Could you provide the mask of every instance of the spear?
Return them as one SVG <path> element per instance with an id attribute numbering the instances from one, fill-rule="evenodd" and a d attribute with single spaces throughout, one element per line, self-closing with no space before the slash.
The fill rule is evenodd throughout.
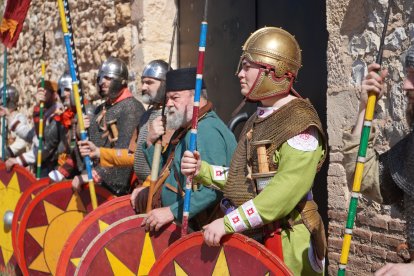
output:
<path id="1" fill-rule="evenodd" d="M 192 127 L 190 135 L 190 140 L 189 149 L 192 153 L 196 150 L 197 138 L 198 114 L 199 112 L 200 98 L 202 86 L 204 60 L 206 44 L 207 26 L 208 26 L 207 21 L 208 0 L 205 0 L 204 12 L 203 19 L 201 23 L 201 28 L 199 42 L 199 49 L 196 78 L 195 85 L 194 101 L 192 121 Z M 192 175 L 186 178 L 185 194 L 183 212 L 182 228 L 181 235 L 183 236 L 187 234 L 188 230 L 188 221 L 190 209 L 191 194 L 192 184 Z"/>
<path id="2" fill-rule="evenodd" d="M 67 23 L 67 19 L 65 15 L 64 5 L 63 0 L 58 0 L 59 11 L 61 20 L 62 30 L 64 34 L 64 39 L 68 57 L 68 62 L 71 76 L 72 80 L 72 85 L 76 108 L 76 112 L 77 114 L 80 131 L 81 140 L 84 141 L 88 140 L 88 136 L 84 126 L 83 115 L 80 99 L 79 90 L 79 82 L 76 75 L 73 55 L 70 43 L 70 35 L 68 31 Z M 91 161 L 89 156 L 84 156 L 84 162 L 87 172 L 88 178 L 89 188 L 93 210 L 97 208 L 97 199 L 93 180 L 92 173 Z"/>
<path id="3" fill-rule="evenodd" d="M 352 236 L 353 226 L 355 221 L 356 211 L 358 204 L 358 199 L 359 199 L 363 173 L 366 154 L 371 127 L 374 114 L 375 105 L 377 98 L 375 93 L 371 91 L 368 94 L 368 98 L 364 120 L 364 124 L 361 135 L 357 161 L 355 170 L 351 197 L 346 225 L 341 254 L 338 272 L 338 276 L 344 276 L 348 259 L 348 258 Z M 375 62 L 380 65 L 382 64 L 383 47 L 390 13 L 391 6 L 389 2 L 388 5 L 385 17 L 383 30 L 380 43 L 379 51 Z"/>
<path id="4" fill-rule="evenodd" d="M 2 93 L 3 103 L 3 107 L 6 108 L 7 98 L 6 100 L 7 82 L 7 47 L 3 47 L 5 48 L 4 52 L 4 56 L 3 81 L 3 89 Z M 6 155 L 5 151 L 6 145 L 6 116 L 3 116 L 2 119 L 2 160 L 5 161 Z"/>
<path id="5" fill-rule="evenodd" d="M 66 21 L 70 43 L 70 47 L 73 58 L 73 62 L 75 73 L 77 77 L 78 80 L 80 80 L 79 67 L 78 65 L 74 39 L 72 27 L 72 23 L 70 14 L 70 10 L 68 0 L 63 0 L 63 3 Z M 80 81 L 78 85 L 79 96 L 83 114 L 86 114 L 85 107 L 84 97 L 82 88 L 81 83 Z"/>
<path id="6" fill-rule="evenodd" d="M 147 214 L 152 208 L 153 194 L 154 194 L 155 184 L 158 178 L 159 169 L 161 152 L 162 148 L 162 137 L 159 137 L 155 143 L 152 163 L 151 166 L 150 183 L 147 203 L 146 210 Z M 176 31 L 178 27 L 178 13 L 176 12 L 173 24 L 173 33 L 170 47 L 170 51 L 168 65 L 168 72 L 171 68 L 172 57 L 173 51 Z M 166 117 L 165 116 L 166 96 L 166 90 L 164 96 L 164 101 L 162 107 L 162 118 Z"/>
<path id="7" fill-rule="evenodd" d="M 37 156 L 37 167 L 36 178 L 40 180 L 41 174 L 42 157 L 43 143 L 43 136 L 44 120 L 43 116 L 44 108 L 44 101 L 40 101 L 39 122 L 39 131 L 38 140 L 39 142 Z M 45 86 L 45 77 L 46 69 L 45 60 L 44 55 L 45 57 L 46 40 L 45 33 L 43 34 L 42 51 L 42 55 L 40 60 L 41 64 L 41 87 L 44 88 Z"/>

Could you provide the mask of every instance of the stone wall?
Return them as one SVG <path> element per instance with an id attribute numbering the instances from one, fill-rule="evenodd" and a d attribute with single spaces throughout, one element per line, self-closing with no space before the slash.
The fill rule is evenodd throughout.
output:
<path id="1" fill-rule="evenodd" d="M 156 58 L 168 61 L 171 40 L 173 27 L 172 26 L 176 8 L 175 2 L 167 0 L 105 0 L 95 1 L 79 0 L 73 1 L 69 0 L 73 30 L 83 91 L 87 98 L 93 101 L 99 99 L 95 85 L 98 66 L 110 55 L 120 57 L 128 64 L 130 73 L 130 87 L 139 99 L 140 75 L 146 63 Z M 34 95 L 36 91 L 36 85 L 40 80 L 41 75 L 40 64 L 40 58 L 42 54 L 42 46 L 43 34 L 46 34 L 46 41 L 45 58 L 47 66 L 46 78 L 57 81 L 64 71 L 68 69 L 66 52 L 58 9 L 57 1 L 53 0 L 42 1 L 32 0 L 30 8 L 16 47 L 10 50 L 8 54 L 8 83 L 16 86 L 21 92 L 20 105 L 30 117 L 34 101 Z M 176 62 L 176 55 L 174 50 L 173 66 Z M 3 68 L 3 58 L 1 58 L 1 65 Z"/>
<path id="2" fill-rule="evenodd" d="M 366 72 L 367 65 L 375 60 L 379 44 L 386 4 L 386 0 L 327 0 L 327 25 L 329 36 L 327 57 L 328 71 L 327 111 L 330 152 L 330 161 L 328 177 L 329 237 L 329 275 L 336 274 L 350 194 L 347 186 L 344 168 L 342 164 L 342 132 L 353 125 L 358 107 L 358 94 L 360 82 Z M 145 64 L 151 60 L 158 58 L 168 60 L 176 3 L 170 0 L 102 0 L 98 1 L 76 0 L 69 0 L 77 52 L 84 92 L 87 98 L 94 100 L 98 98 L 95 82 L 98 66 L 109 55 L 119 56 L 126 61 L 130 69 L 130 85 L 137 98 L 140 85 L 140 74 Z M 67 67 L 67 57 L 64 45 L 56 0 L 39 1 L 33 0 L 17 46 L 9 51 L 8 72 L 8 82 L 14 85 L 21 91 L 20 106 L 30 116 L 37 83 L 40 79 L 40 59 L 42 52 L 42 39 L 45 32 L 47 44 L 45 55 L 47 63 L 47 79 L 57 80 Z M 414 38 L 414 8 L 411 0 L 395 0 L 386 39 L 383 64 L 390 72 L 387 82 L 388 94 L 378 102 L 375 118 L 375 124 L 380 132 L 375 145 L 379 151 L 384 151 L 397 142 L 408 130 L 404 117 L 406 104 L 404 94 L 401 89 L 401 83 L 403 76 L 403 67 L 401 55 Z M 348 273 L 365 275 L 374 271 L 385 262 L 399 262 L 403 259 L 395 254 L 395 247 L 405 240 L 404 229 L 405 223 L 397 206 L 381 206 L 365 198 L 361 198 L 357 216 L 349 260 Z M 172 65 L 176 67 L 176 50 L 175 46 Z M 4 59 L 0 57 L 0 66 Z"/>
<path id="3" fill-rule="evenodd" d="M 379 46 L 387 2 L 383 0 L 340 0 L 327 0 L 327 26 L 329 35 L 327 59 L 328 71 L 327 111 L 330 152 L 330 160 L 328 176 L 329 240 L 329 275 L 335 275 L 338 268 L 338 263 L 342 245 L 342 237 L 347 216 L 350 195 L 342 162 L 342 139 L 343 131 L 351 128 L 355 121 L 358 109 L 358 100 L 361 79 L 367 71 L 367 66 L 375 60 Z M 377 104 L 374 124 L 379 131 L 375 144 L 379 152 L 385 151 L 407 133 L 408 127 L 404 116 L 406 105 L 405 95 L 401 88 L 403 77 L 403 53 L 414 39 L 414 3 L 409 0 L 394 1 L 385 40 L 383 65 L 390 72 L 387 81 L 387 93 Z M 405 224 L 399 206 L 382 206 L 362 196 L 359 202 L 347 270 L 351 275 L 367 275 L 376 270 L 386 262 L 402 262 L 402 258 L 395 253 L 396 246 L 405 241 Z"/>

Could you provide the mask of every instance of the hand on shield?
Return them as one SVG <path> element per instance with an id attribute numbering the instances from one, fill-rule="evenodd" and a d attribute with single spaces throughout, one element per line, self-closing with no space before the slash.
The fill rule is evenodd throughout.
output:
<path id="1" fill-rule="evenodd" d="M 213 222 L 209 224 L 204 226 L 203 229 L 204 240 L 208 246 L 220 246 L 220 241 L 222 237 L 226 234 L 225 229 L 224 222 L 224 218 L 220 218 L 213 221 Z"/>
<path id="2" fill-rule="evenodd" d="M 161 227 L 162 227 L 167 224 L 173 222 L 174 218 L 174 216 L 171 211 L 169 207 L 161 207 L 163 208 L 158 208 L 150 211 L 147 215 L 147 216 L 143 221 L 141 225 L 141 226 L 145 226 L 145 230 L 148 231 L 159 231 Z"/>
<path id="3" fill-rule="evenodd" d="M 8 171 L 10 171 L 11 170 L 13 166 L 18 164 L 18 162 L 16 158 L 10 158 L 8 159 L 7 159 L 5 163 L 6 169 Z"/>
<path id="4" fill-rule="evenodd" d="M 149 189 L 146 187 L 141 186 L 136 188 L 135 188 L 131 194 L 130 199 L 131 205 L 134 210 L 139 214 L 142 214 L 146 212 L 146 208 L 148 196 Z"/>

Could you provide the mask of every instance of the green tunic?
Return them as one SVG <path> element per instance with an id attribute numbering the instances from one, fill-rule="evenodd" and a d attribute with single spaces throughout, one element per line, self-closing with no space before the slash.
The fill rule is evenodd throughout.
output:
<path id="1" fill-rule="evenodd" d="M 260 217 L 264 224 L 285 218 L 288 214 L 295 221 L 300 220 L 301 216 L 295 209 L 295 207 L 311 188 L 317 171 L 317 166 L 324 154 L 323 147 L 319 138 L 319 143 L 316 150 L 312 151 L 304 151 L 293 148 L 287 142 L 283 143 L 275 153 L 274 158 L 276 164 L 278 164 L 278 171 L 261 193 L 252 200 Z M 284 262 L 295 275 L 322 275 L 315 272 L 311 267 L 308 258 L 308 251 L 310 244 L 310 234 L 304 224 L 299 224 L 294 226 L 291 230 L 284 229 L 281 233 L 284 259 Z M 210 166 L 208 161 L 204 159 L 199 173 L 194 179 L 206 185 L 212 185 L 210 183 L 220 188 L 224 187 L 226 180 L 217 180 L 214 167 Z M 224 220 L 226 233 L 231 233 L 235 232 L 226 216 Z M 238 209 L 242 217 L 247 228 L 251 228 L 249 221 L 245 218 L 241 205 Z"/>
<path id="2" fill-rule="evenodd" d="M 214 111 L 209 111 L 198 123 L 197 150 L 205 161 L 224 166 L 229 166 L 233 153 L 237 145 L 236 139 L 233 134 L 227 127 Z M 191 195 L 190 213 L 189 216 L 190 219 L 202 211 L 218 202 L 222 196 L 222 192 L 200 185 L 196 191 L 193 191 Z M 189 149 L 190 137 L 190 131 L 188 131 L 184 138 L 176 145 L 174 159 L 170 170 L 170 174 L 165 182 L 176 188 L 180 185 L 183 191 L 185 187 L 185 176 L 182 175 L 180 170 L 181 159 L 185 151 Z M 169 189 L 164 184 L 161 196 L 163 206 L 169 206 L 176 220 L 182 220 L 183 205 L 184 201 L 182 197 L 173 191 Z M 152 159 L 154 147 L 152 146 L 147 148 L 145 142 L 143 145 L 144 153 L 150 165 L 152 163 Z M 171 144 L 162 155 L 161 166 L 166 161 L 171 151 Z M 175 133 L 171 140 L 175 139 L 176 133 Z"/>

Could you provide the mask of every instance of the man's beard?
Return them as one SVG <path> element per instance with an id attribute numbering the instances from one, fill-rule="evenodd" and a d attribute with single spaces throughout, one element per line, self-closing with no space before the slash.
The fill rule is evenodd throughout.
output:
<path id="1" fill-rule="evenodd" d="M 188 111 L 180 113 L 178 110 L 173 107 L 170 107 L 166 109 L 167 113 L 166 120 L 166 125 L 167 129 L 171 129 L 175 130 L 186 125 L 188 123 L 187 118 L 188 118 L 187 115 Z"/>
<path id="2" fill-rule="evenodd" d="M 161 99 L 159 90 L 153 98 L 150 94 L 143 93 L 142 96 L 142 101 L 146 104 L 150 105 L 159 104 L 161 103 L 163 99 Z"/>
<path id="3" fill-rule="evenodd" d="M 154 104 L 153 103 L 152 97 L 148 94 L 142 94 L 142 102 L 148 105 Z"/>
<path id="4" fill-rule="evenodd" d="M 163 104 L 164 98 L 165 85 L 165 81 L 162 81 L 154 97 L 149 94 L 143 93 L 142 94 L 142 100 L 145 104 L 152 105 L 159 104 Z"/>

